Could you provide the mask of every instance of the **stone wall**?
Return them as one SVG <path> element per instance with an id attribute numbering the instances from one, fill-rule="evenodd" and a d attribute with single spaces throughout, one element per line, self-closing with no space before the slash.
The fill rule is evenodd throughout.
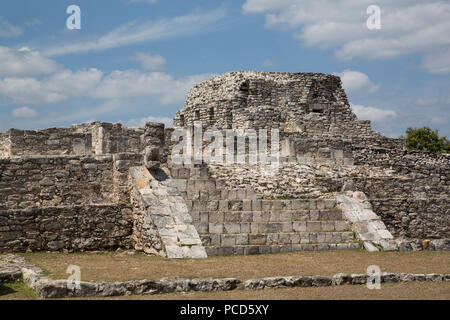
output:
<path id="1" fill-rule="evenodd" d="M 81 155 L 90 154 L 91 152 L 92 139 L 90 133 L 76 133 L 70 128 L 49 128 L 51 129 L 35 130 L 24 130 L 10 129 L 8 132 L 11 143 L 11 152 L 13 156 L 46 155 L 55 155 L 70 154 Z"/>
<path id="2" fill-rule="evenodd" d="M 404 149 L 380 147 L 377 146 L 371 147 L 369 143 L 364 146 L 362 145 L 353 145 L 352 150 L 354 162 L 356 164 L 365 164 L 378 167 L 390 167 L 400 173 L 415 173 L 446 180 L 448 182 L 448 172 L 450 172 L 450 154 L 430 153 L 418 151 L 412 151 Z"/>
<path id="3" fill-rule="evenodd" d="M 16 252 L 48 250 L 54 251 L 63 249 L 74 250 L 88 250 L 111 249 L 119 247 L 130 248 L 133 222 L 131 208 L 123 205 L 73 205 L 69 206 L 20 209 L 0 210 L 0 252 Z"/>
<path id="4" fill-rule="evenodd" d="M 43 156 L 39 157 L 13 158 L 0 160 L 0 209 L 70 205 L 98 203 L 96 204 L 116 202 L 116 197 L 113 191 L 113 165 L 112 156 Z"/>
<path id="5" fill-rule="evenodd" d="M 394 199 L 376 199 L 370 200 L 374 210 L 382 219 L 391 233 L 397 237 L 402 236 L 410 238 L 417 238 L 421 239 L 428 238 L 450 238 L 450 217 L 448 209 L 449 203 L 449 198 L 431 199 L 414 199 L 410 198 Z"/>
<path id="6" fill-rule="evenodd" d="M 91 124 L 91 128 L 93 139 L 92 149 L 95 154 L 105 154 L 129 152 L 142 153 L 144 149 L 144 144 L 143 137 L 145 130 L 144 128 L 132 128 L 124 127 L 119 123 L 114 123 L 96 122 Z"/>
<path id="7" fill-rule="evenodd" d="M 428 198 L 436 198 L 443 197 L 447 198 L 450 191 L 450 187 L 439 180 L 435 184 L 432 178 L 426 176 L 418 178 L 406 177 L 401 178 L 393 176 L 394 177 L 353 177 L 345 181 L 341 181 L 342 185 L 347 184 L 346 189 L 349 190 L 359 190 L 367 194 L 372 199 L 382 199 L 394 197 Z"/>
<path id="8" fill-rule="evenodd" d="M 164 146 L 164 136 L 150 128 L 153 126 L 160 125 L 164 131 L 164 124 L 149 123 L 151 127 L 124 127 L 119 123 L 93 122 L 78 125 L 74 125 L 68 128 L 54 128 L 39 130 L 23 130 L 11 129 L 6 133 L 0 133 L 0 158 L 4 158 L 12 156 L 57 155 L 85 155 L 98 154 L 96 155 L 123 153 L 143 153 L 145 148 L 150 140 L 152 144 Z"/>

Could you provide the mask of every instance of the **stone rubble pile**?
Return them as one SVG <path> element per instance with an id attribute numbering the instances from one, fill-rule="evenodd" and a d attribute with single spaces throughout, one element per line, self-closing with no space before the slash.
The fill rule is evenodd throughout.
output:
<path id="1" fill-rule="evenodd" d="M 391 177 L 395 175 L 391 169 L 363 166 L 359 166 L 339 164 L 328 162 L 318 163 L 320 162 L 305 159 L 303 163 L 289 162 L 281 162 L 278 168 L 272 169 L 270 165 L 264 166 L 245 164 L 235 164 L 231 165 L 211 164 L 208 167 L 211 173 L 211 179 L 223 181 L 227 189 L 252 188 L 259 194 L 263 194 L 265 199 L 288 198 L 327 198 L 332 197 L 332 192 L 341 190 L 333 190 L 333 184 L 329 181 L 345 181 L 357 177 Z"/>

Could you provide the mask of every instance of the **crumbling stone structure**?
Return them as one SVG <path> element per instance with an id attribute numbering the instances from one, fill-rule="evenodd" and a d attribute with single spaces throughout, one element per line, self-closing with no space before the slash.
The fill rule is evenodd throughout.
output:
<path id="1" fill-rule="evenodd" d="M 261 165 L 246 163 L 229 165 L 205 163 L 179 165 L 171 161 L 172 148 L 180 142 L 171 139 L 173 130 L 156 123 L 147 123 L 145 127 L 128 128 L 118 124 L 98 122 L 40 130 L 11 130 L 0 134 L 0 252 L 50 250 L 94 250 L 120 247 L 131 248 L 171 258 L 202 258 L 213 255 L 272 253 L 293 251 L 343 249 L 396 250 L 444 249 L 449 247 L 450 228 L 449 207 L 450 181 L 450 156 L 446 154 L 429 154 L 405 150 L 403 139 L 391 139 L 371 130 L 370 121 L 360 121 L 351 110 L 339 78 L 332 75 L 305 73 L 232 72 L 211 79 L 195 86 L 188 95 L 185 107 L 176 114 L 174 121 L 175 128 L 191 128 L 197 121 L 201 121 L 205 129 L 215 127 L 222 131 L 248 129 L 278 129 L 280 140 L 280 162 L 277 170 L 268 175 Z"/>

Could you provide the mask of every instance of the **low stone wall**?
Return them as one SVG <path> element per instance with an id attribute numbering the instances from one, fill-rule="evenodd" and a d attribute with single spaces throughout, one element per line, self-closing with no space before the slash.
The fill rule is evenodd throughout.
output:
<path id="1" fill-rule="evenodd" d="M 206 292 L 240 290 L 256 290 L 295 287 L 317 287 L 351 285 L 363 285 L 368 282 L 373 283 L 374 274 L 351 274 L 339 273 L 332 276 L 323 276 L 319 275 L 309 276 L 293 276 L 269 277 L 258 279 L 251 279 L 244 282 L 235 278 L 182 279 L 140 280 L 133 280 L 122 282 L 92 282 L 65 280 L 56 280 L 44 275 L 43 270 L 36 266 L 28 264 L 21 256 L 11 255 L 0 256 L 0 282 L 3 278 L 7 282 L 12 282 L 23 276 L 24 282 L 42 298 L 61 298 L 76 297 L 142 295 L 164 294 L 168 293 L 201 291 Z M 422 274 L 381 272 L 378 276 L 380 283 L 436 282 L 443 282 L 450 281 L 450 274 L 440 274 L 436 273 Z"/>
<path id="2" fill-rule="evenodd" d="M 373 147 L 369 144 L 364 145 L 364 140 L 360 145 L 353 145 L 352 149 L 354 163 L 358 165 L 363 164 L 380 167 L 389 167 L 393 169 L 398 173 L 407 174 L 425 175 L 435 179 L 434 184 L 442 183 L 449 185 L 449 178 L 448 173 L 450 170 L 450 154 L 430 153 L 417 151 L 413 151 L 397 148 Z"/>
<path id="3" fill-rule="evenodd" d="M 13 156 L 46 155 L 54 155 L 71 154 L 82 155 L 91 154 L 92 138 L 90 133 L 76 133 L 70 128 L 49 128 L 51 129 L 37 130 L 24 130 L 10 129 L 8 132 L 11 142 L 11 152 Z"/>
<path id="4" fill-rule="evenodd" d="M 143 153 L 149 142 L 153 145 L 160 147 L 164 147 L 164 124 L 156 123 L 149 123 L 144 127 L 124 127 L 119 123 L 93 122 L 76 125 L 66 128 L 53 128 L 38 130 L 25 130 L 11 129 L 6 133 L 0 133 L 0 158 L 5 158 L 11 156 L 61 155 L 90 155 L 94 154 L 101 155 L 105 154 L 130 153 Z M 157 127 L 162 130 L 153 130 Z"/>
<path id="5" fill-rule="evenodd" d="M 374 210 L 382 219 L 391 233 L 396 237 L 402 236 L 410 238 L 417 238 L 421 239 L 430 238 L 450 238 L 450 215 L 448 210 L 449 202 L 449 198 L 425 199 L 417 199 L 405 198 L 403 199 L 376 199 L 370 200 Z"/>
<path id="6" fill-rule="evenodd" d="M 107 156 L 51 156 L 41 157 L 31 157 L 4 159 L 0 159 L 0 209 L 54 206 L 67 205 L 76 205 L 88 203 L 114 203 L 116 198 L 113 191 L 113 156 Z"/>
<path id="7" fill-rule="evenodd" d="M 63 249 L 74 250 L 92 250 L 113 249 L 118 247 L 131 248 L 131 237 L 133 225 L 132 212 L 131 208 L 123 205 L 84 205 L 82 206 L 52 207 L 25 209 L 0 210 L 0 252 L 17 252 L 49 250 L 55 251 Z"/>
<path id="8" fill-rule="evenodd" d="M 372 199 L 382 199 L 396 197 L 427 198 L 447 197 L 450 192 L 450 185 L 443 183 L 437 182 L 431 177 L 423 176 L 418 178 L 391 176 L 392 177 L 353 177 L 343 181 L 347 189 L 351 187 L 352 190 L 359 190 L 367 194 L 368 197 Z"/>
<path id="9" fill-rule="evenodd" d="M 127 152 L 142 153 L 144 149 L 144 144 L 143 137 L 145 130 L 144 128 L 130 128 L 124 127 L 119 123 L 96 122 L 89 125 L 89 129 L 91 130 L 93 139 L 92 148 L 95 154 L 101 154 L 122 153 Z"/>
<path id="10" fill-rule="evenodd" d="M 294 287 L 320 287 L 329 286 L 352 285 L 361 285 L 371 281 L 370 275 L 364 274 L 348 274 L 340 273 L 331 277 L 323 276 L 271 277 L 259 279 L 254 279 L 248 280 L 243 283 L 243 288 L 249 290 L 255 290 L 281 288 Z M 435 282 L 450 281 L 450 275 L 446 274 L 438 274 L 434 273 L 430 274 L 393 273 L 384 272 L 380 274 L 380 283 L 387 283 L 410 282 Z"/>

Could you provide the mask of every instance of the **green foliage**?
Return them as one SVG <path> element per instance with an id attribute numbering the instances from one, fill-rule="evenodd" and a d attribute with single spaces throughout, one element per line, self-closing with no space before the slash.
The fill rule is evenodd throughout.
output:
<path id="1" fill-rule="evenodd" d="M 450 143 L 445 136 L 439 137 L 437 130 L 433 130 L 427 127 L 421 128 L 408 128 L 406 131 L 406 145 L 407 149 L 412 150 L 416 150 L 428 152 L 438 153 L 450 153 Z"/>

